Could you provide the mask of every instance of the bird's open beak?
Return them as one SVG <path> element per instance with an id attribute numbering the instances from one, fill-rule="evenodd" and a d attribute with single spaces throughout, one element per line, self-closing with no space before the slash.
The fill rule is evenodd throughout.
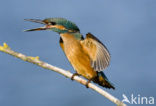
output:
<path id="1" fill-rule="evenodd" d="M 32 29 L 24 30 L 25 32 L 32 31 L 46 30 L 52 28 L 52 25 L 48 25 L 48 23 L 46 21 L 37 19 L 24 19 L 27 21 L 38 23 L 46 25 L 45 26 L 37 28 Z"/>

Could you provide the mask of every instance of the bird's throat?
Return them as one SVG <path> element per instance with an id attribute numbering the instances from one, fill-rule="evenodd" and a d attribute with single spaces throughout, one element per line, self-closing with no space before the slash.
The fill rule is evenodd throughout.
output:
<path id="1" fill-rule="evenodd" d="M 78 40 L 83 40 L 83 36 L 79 33 L 61 33 L 60 35 L 64 42 L 66 40 L 72 39 L 75 40 L 73 39 Z"/>

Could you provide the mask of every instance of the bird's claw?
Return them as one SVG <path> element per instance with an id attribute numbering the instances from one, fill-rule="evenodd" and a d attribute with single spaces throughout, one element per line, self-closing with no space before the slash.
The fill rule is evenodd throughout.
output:
<path id="1" fill-rule="evenodd" d="M 87 81 L 85 85 L 87 89 L 88 87 L 89 89 L 88 85 L 92 80 L 93 79 L 91 79 Z"/>
<path id="2" fill-rule="evenodd" d="M 71 78 L 71 80 L 74 80 L 74 76 L 80 76 L 80 74 L 76 73 L 74 73 Z"/>

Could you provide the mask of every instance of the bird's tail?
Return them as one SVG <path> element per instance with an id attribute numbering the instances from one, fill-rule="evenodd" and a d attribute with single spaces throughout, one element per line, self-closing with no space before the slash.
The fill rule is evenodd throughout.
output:
<path id="1" fill-rule="evenodd" d="M 109 88 L 110 90 L 110 88 L 114 89 L 116 88 L 112 85 L 114 84 L 111 84 L 111 83 L 108 79 L 103 72 L 97 72 L 97 77 L 92 81 L 100 85 L 101 86 L 106 87 L 104 88 Z"/>

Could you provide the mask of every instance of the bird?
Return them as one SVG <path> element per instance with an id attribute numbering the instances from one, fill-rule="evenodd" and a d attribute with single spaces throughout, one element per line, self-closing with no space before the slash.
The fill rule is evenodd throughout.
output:
<path id="1" fill-rule="evenodd" d="M 96 37 L 92 34 L 90 32 L 86 34 L 86 37 L 84 38 L 80 31 L 78 27 L 75 23 L 64 18 L 48 18 L 44 19 L 25 19 L 25 21 L 28 21 L 43 24 L 44 26 L 42 27 L 31 29 L 24 30 L 27 32 L 33 31 L 50 30 L 56 32 L 60 35 L 60 39 L 59 42 L 62 49 L 73 68 L 76 71 L 71 78 L 73 81 L 74 76 L 82 76 L 88 80 L 86 84 L 87 89 L 88 88 L 88 84 L 92 81 L 97 84 L 103 87 L 111 89 L 115 89 L 114 85 L 110 82 L 106 76 L 103 71 L 105 69 L 109 66 L 110 61 L 110 57 L 111 57 L 109 52 L 105 45 Z"/>

